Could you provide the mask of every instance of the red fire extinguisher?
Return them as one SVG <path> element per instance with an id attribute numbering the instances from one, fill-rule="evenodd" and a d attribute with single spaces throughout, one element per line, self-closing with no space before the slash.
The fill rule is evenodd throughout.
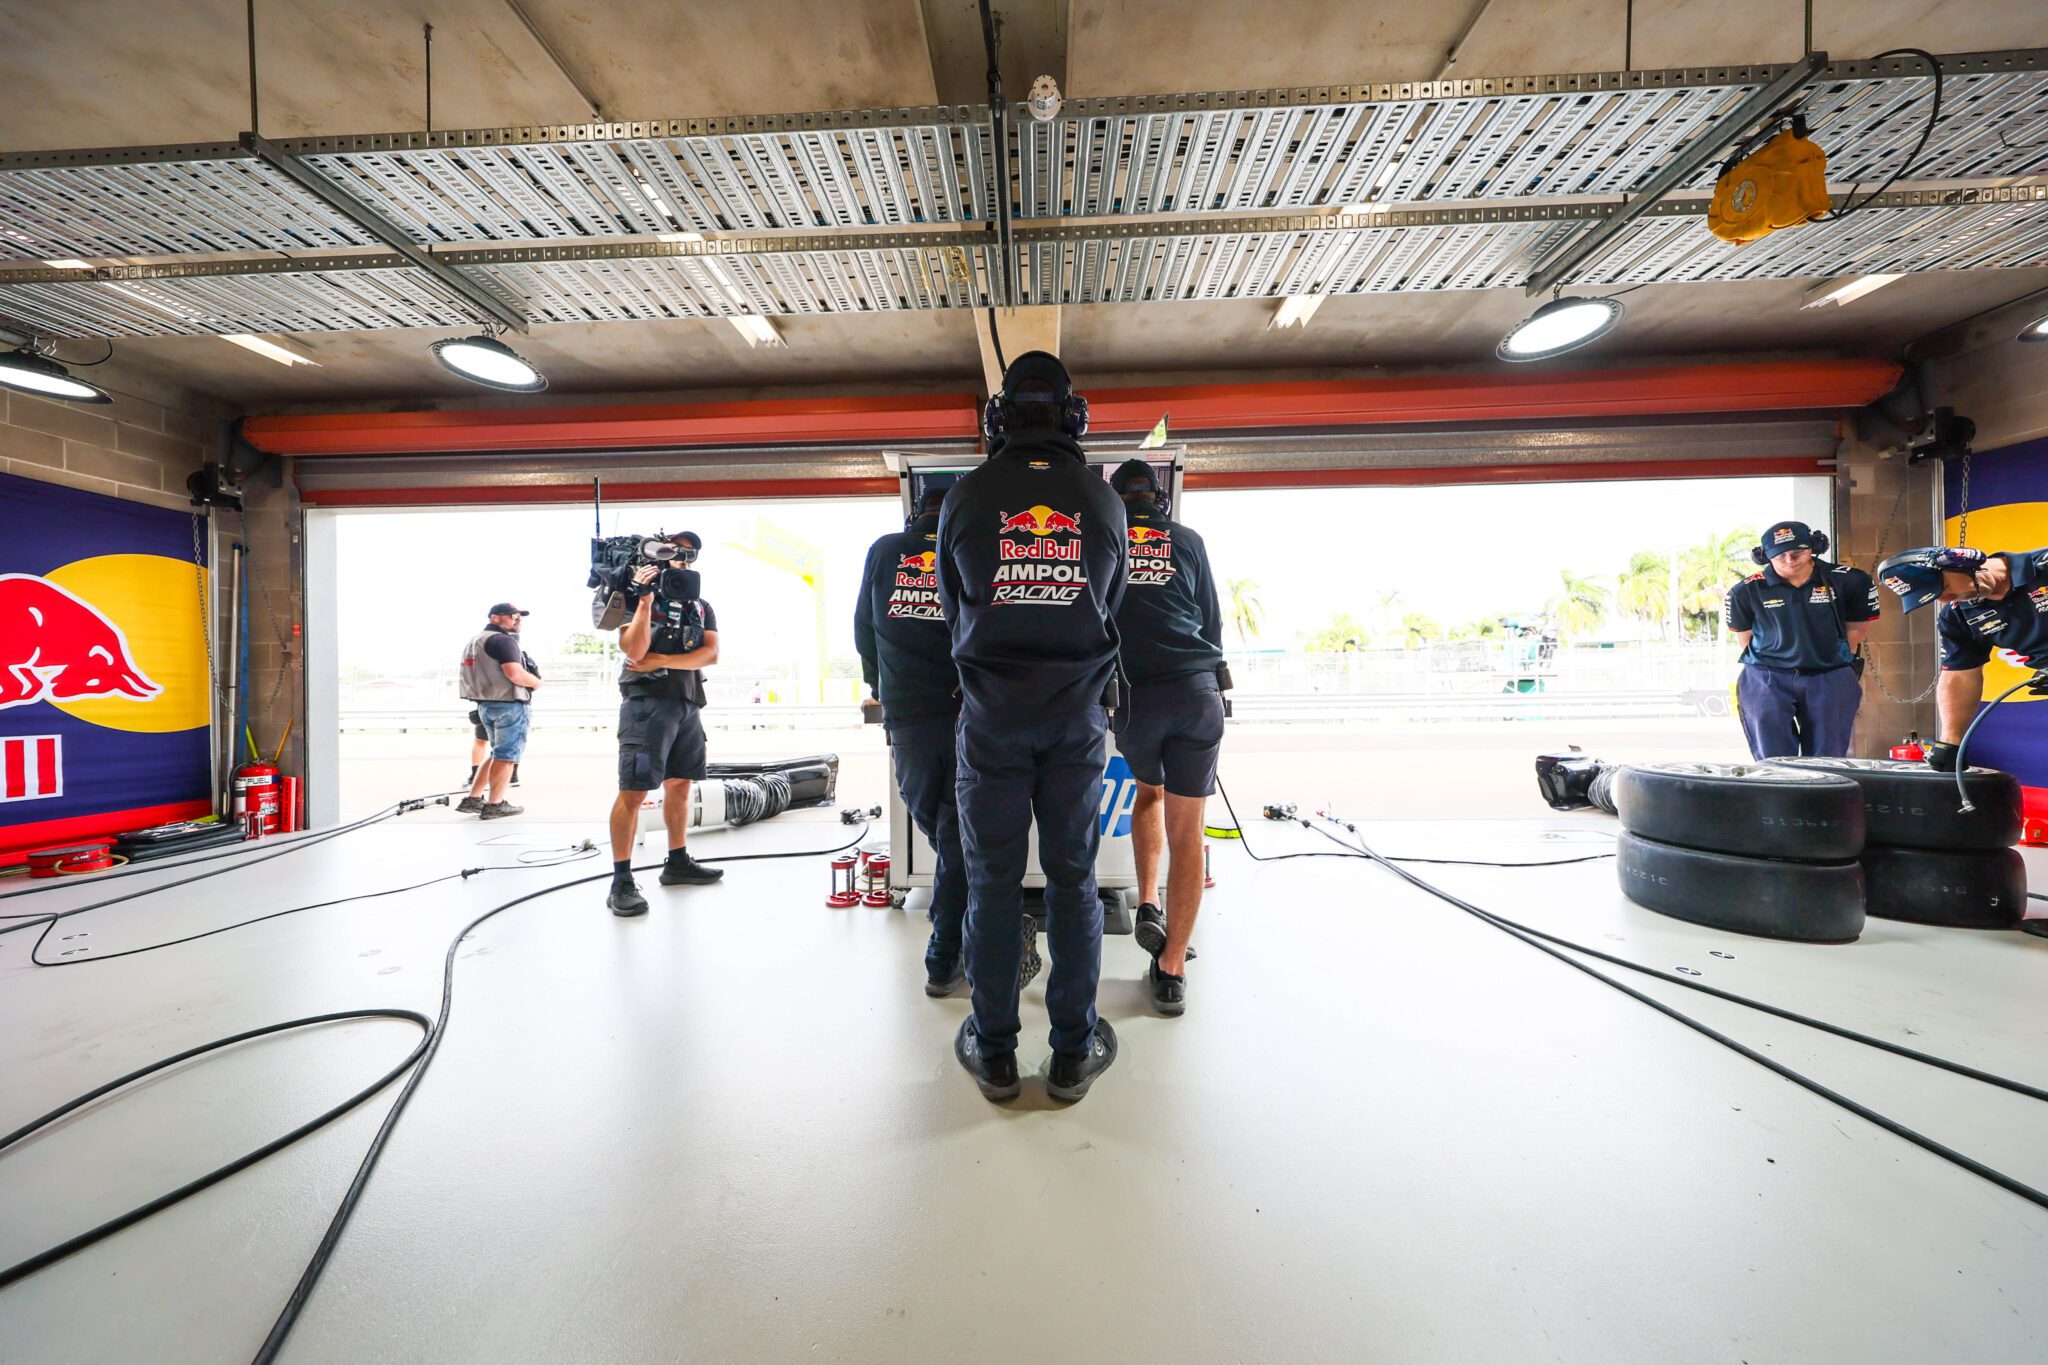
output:
<path id="1" fill-rule="evenodd" d="M 232 776 L 232 816 L 251 830 L 251 837 L 264 837 L 278 832 L 281 814 L 281 790 L 278 768 L 257 758 L 234 768 Z"/>

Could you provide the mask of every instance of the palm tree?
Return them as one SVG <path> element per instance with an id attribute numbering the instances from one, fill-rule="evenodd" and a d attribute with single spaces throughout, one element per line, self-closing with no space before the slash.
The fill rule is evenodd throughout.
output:
<path id="1" fill-rule="evenodd" d="M 1656 624 L 1661 634 L 1665 634 L 1671 611 L 1671 562 L 1669 557 L 1653 551 L 1638 551 L 1631 557 L 1628 567 L 1620 577 L 1617 604 L 1624 614 L 1639 621 Z"/>
<path id="2" fill-rule="evenodd" d="M 1263 625 L 1264 611 L 1259 585 L 1251 578 L 1228 579 L 1226 585 L 1229 600 L 1228 613 L 1232 627 L 1241 645 L 1246 645 L 1260 634 Z"/>
<path id="3" fill-rule="evenodd" d="M 1404 648 L 1415 649 L 1443 636 L 1443 629 L 1434 619 L 1422 613 L 1411 612 L 1402 616 L 1401 627 Z"/>
<path id="4" fill-rule="evenodd" d="M 1547 610 L 1557 619 L 1561 632 L 1567 635 L 1583 634 L 1594 630 L 1608 614 L 1612 598 L 1612 592 L 1597 579 L 1579 576 L 1566 569 L 1561 572 L 1562 591 L 1552 598 Z"/>
<path id="5" fill-rule="evenodd" d="M 1370 632 L 1348 613 L 1338 613 L 1323 630 L 1305 638 L 1301 644 L 1305 652 L 1351 652 L 1367 646 Z"/>
<path id="6" fill-rule="evenodd" d="M 1685 549 L 1680 556 L 1680 606 L 1689 632 L 1717 638 L 1721 627 L 1722 609 L 1728 587 L 1755 570 L 1749 552 L 1757 542 L 1757 533 L 1751 528 L 1738 528 Z"/>

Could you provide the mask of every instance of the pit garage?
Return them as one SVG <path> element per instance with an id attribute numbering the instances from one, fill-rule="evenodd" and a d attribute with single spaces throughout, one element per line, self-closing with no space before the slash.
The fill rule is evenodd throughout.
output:
<path id="1" fill-rule="evenodd" d="M 1011 1360 L 1057 1348 L 1081 1359 L 2027 1360 L 2048 1357 L 2048 1015 L 2047 759 L 2029 640 L 2048 498 L 2048 18 L 2023 3 L 1469 0 L 1453 5 L 785 2 L 712 12 L 544 0 L 324 7 L 82 0 L 58 10 L 0 3 L 0 1168 L 0 1353 L 10 1360 Z M 1155 882 L 1198 893 L 1183 1013 L 1161 1008 L 1124 707 L 1077 821 L 1043 809 L 1020 875 L 1030 953 L 1012 1095 L 955 1053 L 984 1008 L 976 933 L 1007 923 L 969 829 L 966 982 L 926 962 L 940 878 L 897 784 L 908 758 L 852 640 L 862 553 L 941 493 L 964 504 L 1017 430 L 1008 361 L 1055 354 L 1087 407 L 1054 395 L 1094 480 L 1139 459 L 1228 580 L 1216 647 L 1231 681 L 1215 791 Z M 1768 533 L 1791 521 L 1796 548 L 1873 575 L 1874 620 L 1827 612 L 1861 688 L 1844 754 L 1750 753 L 1738 704 L 1754 622 L 1721 604 L 1748 579 L 1779 591 Z M 669 602 L 718 601 L 685 640 L 710 688 L 703 776 L 616 807 L 614 710 L 641 569 Z M 1087 829 L 1104 923 L 1093 1009 L 1116 1046 L 1074 1085 L 1046 1035 L 1077 968 L 1058 858 Z M 499 773 L 500 711 L 472 761 L 464 637 L 538 603 L 506 687 L 534 669 L 527 773 Z M 1017 505 L 1004 533 L 1088 546 L 1096 515 Z M 951 515 L 887 568 L 916 593 L 946 576 Z M 1000 745 L 1031 726 L 969 698 L 964 732 Z M 663 835 L 704 875 L 668 885 Z M 1053 585 L 1079 557 L 1032 550 Z M 940 622 L 975 606 L 931 586 Z"/>

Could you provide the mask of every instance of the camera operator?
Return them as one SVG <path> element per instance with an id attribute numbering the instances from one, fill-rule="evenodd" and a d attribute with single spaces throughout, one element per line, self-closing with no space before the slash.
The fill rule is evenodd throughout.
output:
<path id="1" fill-rule="evenodd" d="M 618 736 L 619 793 L 609 820 L 615 872 L 607 904 L 618 916 L 638 916 L 649 908 L 631 875 L 630 863 L 642 806 L 658 782 L 663 791 L 669 855 L 658 877 L 661 885 L 703 885 L 719 881 L 724 872 L 693 861 L 685 848 L 692 782 L 706 775 L 706 741 L 699 713 L 706 700 L 700 670 L 718 662 L 716 613 L 698 596 L 699 574 L 685 566 L 695 561 L 702 539 L 687 531 L 674 539 L 672 566 L 644 562 L 631 573 L 632 616 L 619 632 L 624 660 L 619 682 L 622 699 Z"/>

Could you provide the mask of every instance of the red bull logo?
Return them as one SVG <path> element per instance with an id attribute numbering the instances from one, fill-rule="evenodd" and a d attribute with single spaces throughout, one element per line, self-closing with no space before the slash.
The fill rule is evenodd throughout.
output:
<path id="1" fill-rule="evenodd" d="M 95 698 L 123 698 L 148 702 L 164 690 L 136 664 L 122 629 L 90 603 L 45 578 L 26 574 L 0 574 L 0 709 L 43 701 L 66 702 Z"/>
<path id="2" fill-rule="evenodd" d="M 926 574 L 935 572 L 936 556 L 935 551 L 926 551 L 922 553 L 900 556 L 899 570 L 913 573 Z"/>
<path id="3" fill-rule="evenodd" d="M 1145 545 L 1169 540 L 1169 533 L 1161 528 L 1133 525 L 1128 528 L 1128 539 L 1132 545 Z"/>
<path id="4" fill-rule="evenodd" d="M 1018 514 L 999 513 L 999 533 L 1027 532 L 1034 536 L 1043 536 L 1055 533 L 1080 534 L 1081 528 L 1078 516 L 1056 511 L 1044 505 L 1036 505 Z"/>

